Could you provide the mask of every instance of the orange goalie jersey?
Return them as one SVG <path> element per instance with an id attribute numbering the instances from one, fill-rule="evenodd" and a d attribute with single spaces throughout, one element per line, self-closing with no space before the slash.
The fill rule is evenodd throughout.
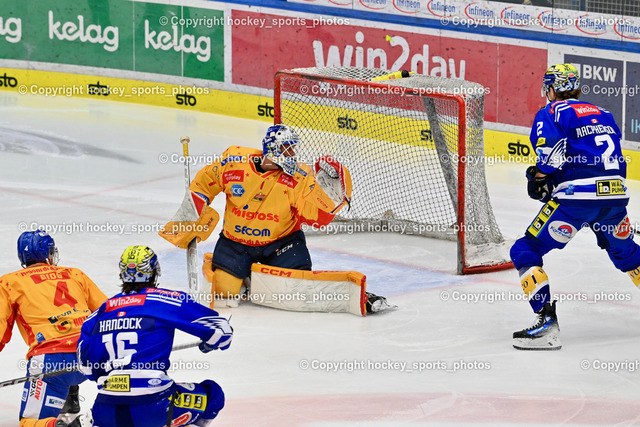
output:
<path id="1" fill-rule="evenodd" d="M 17 320 L 18 328 L 25 342 L 30 347 L 27 358 L 35 355 L 49 353 L 75 353 L 76 345 L 84 319 L 99 307 L 107 298 L 101 290 L 80 269 L 63 267 L 40 263 L 0 277 L 0 351 L 10 341 L 13 325 Z"/>
<path id="2" fill-rule="evenodd" d="M 321 226 L 327 225 L 335 216 L 336 205 L 317 184 L 314 175 L 306 165 L 302 165 L 292 178 L 280 169 L 261 173 L 255 168 L 254 159 L 262 157 L 262 150 L 233 146 L 223 153 L 220 161 L 214 162 L 200 170 L 191 184 L 190 190 L 206 197 L 208 203 L 220 192 L 226 193 L 226 206 L 224 217 L 223 233 L 229 239 L 250 246 L 263 246 L 286 236 L 300 229 L 302 224 Z"/>

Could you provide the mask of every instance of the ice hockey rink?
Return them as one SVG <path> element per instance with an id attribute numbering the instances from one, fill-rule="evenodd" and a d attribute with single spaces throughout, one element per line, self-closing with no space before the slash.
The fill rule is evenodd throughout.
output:
<path id="1" fill-rule="evenodd" d="M 215 426 L 450 426 L 465 425 L 640 426 L 640 294 L 625 273 L 616 271 L 589 231 L 582 231 L 564 251 L 547 254 L 545 267 L 557 298 L 563 350 L 555 352 L 520 352 L 511 347 L 511 332 L 530 326 L 535 318 L 523 298 L 516 270 L 462 277 L 456 275 L 454 243 L 394 234 L 315 235 L 307 237 L 315 269 L 354 270 L 366 273 L 369 291 L 386 296 L 399 309 L 363 318 L 348 314 L 286 312 L 246 303 L 219 311 L 230 319 L 236 333 L 229 351 L 202 354 L 195 348 L 172 353 L 172 378 L 181 382 L 215 379 L 225 391 L 227 402 Z M 126 246 L 145 243 L 158 252 L 162 269 L 161 286 L 186 291 L 186 255 L 155 234 L 176 210 L 184 193 L 183 165 L 179 162 L 181 135 L 190 135 L 192 155 L 218 154 L 231 144 L 259 147 L 267 125 L 263 122 L 124 103 L 52 97 L 22 96 L 0 92 L 0 237 L 0 274 L 20 269 L 15 242 L 21 231 L 48 226 L 60 250 L 60 265 L 78 267 L 85 271 L 109 297 L 118 291 L 118 258 Z M 497 164 L 487 168 L 489 190 L 498 223 L 507 239 L 519 238 L 541 205 L 526 196 L 523 164 Z M 12 340 L 0 354 L 3 380 L 24 376 L 26 346 L 15 327 Z M 22 386 L 0 388 L 0 426 L 16 426 Z M 640 182 L 627 182 L 632 198 L 629 211 L 632 224 L 640 221 Z M 90 408 L 96 393 L 95 384 L 86 381 L 81 387 L 83 409 Z M 218 230 L 198 249 L 211 252 Z M 178 334 L 176 344 L 192 342 L 195 338 Z M 212 205 L 221 213 L 225 205 L 220 197 Z"/>

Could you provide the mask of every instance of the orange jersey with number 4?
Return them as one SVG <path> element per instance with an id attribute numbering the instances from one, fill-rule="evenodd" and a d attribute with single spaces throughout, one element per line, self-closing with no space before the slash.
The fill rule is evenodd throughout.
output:
<path id="1" fill-rule="evenodd" d="M 13 325 L 17 321 L 18 328 L 25 342 L 30 347 L 27 358 L 35 355 L 49 353 L 75 353 L 76 345 L 84 319 L 99 307 L 108 298 L 80 269 L 39 264 L 35 264 L 21 270 L 0 277 L 0 351 L 11 338 Z"/>

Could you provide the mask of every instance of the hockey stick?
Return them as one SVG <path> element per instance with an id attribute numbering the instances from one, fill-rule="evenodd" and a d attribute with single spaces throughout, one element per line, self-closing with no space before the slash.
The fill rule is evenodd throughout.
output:
<path id="1" fill-rule="evenodd" d="M 187 271 L 189 291 L 192 296 L 196 295 L 200 292 L 199 279 L 197 270 L 198 264 L 198 259 L 197 238 L 195 238 L 188 244 L 187 251 Z M 180 140 L 183 146 L 184 167 L 185 179 L 185 188 L 188 193 L 191 181 L 190 177 L 189 148 L 190 138 L 187 136 L 183 136 Z"/>
<path id="2" fill-rule="evenodd" d="M 33 380 L 41 380 L 47 378 L 77 371 L 78 369 L 77 365 L 72 365 L 65 368 L 60 369 L 27 376 L 21 377 L 6 381 L 0 382 L 0 388 L 26 382 Z M 172 352 L 199 346 L 201 341 L 195 343 L 183 344 L 172 347 Z"/>

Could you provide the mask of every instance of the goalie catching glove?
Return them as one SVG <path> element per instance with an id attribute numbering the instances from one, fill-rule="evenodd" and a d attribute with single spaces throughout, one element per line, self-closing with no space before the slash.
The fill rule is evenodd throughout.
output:
<path id="1" fill-rule="evenodd" d="M 213 231 L 219 220 L 219 214 L 213 209 L 208 206 L 208 201 L 206 197 L 197 193 L 187 191 L 180 207 L 172 219 L 157 233 L 163 238 L 181 249 L 186 249 L 191 241 L 196 237 L 198 242 L 206 240 Z"/>
<path id="2" fill-rule="evenodd" d="M 334 213 L 345 204 L 350 205 L 350 201 L 352 192 L 352 185 L 351 176 L 347 168 L 336 160 L 329 156 L 322 156 L 316 161 L 315 165 L 316 181 L 331 200 L 336 206 Z"/>
<path id="3" fill-rule="evenodd" d="M 531 166 L 526 169 L 527 186 L 528 196 L 535 200 L 539 200 L 544 203 L 548 202 L 551 198 L 551 187 L 547 176 L 539 177 L 535 177 L 539 170 L 536 166 Z"/>

